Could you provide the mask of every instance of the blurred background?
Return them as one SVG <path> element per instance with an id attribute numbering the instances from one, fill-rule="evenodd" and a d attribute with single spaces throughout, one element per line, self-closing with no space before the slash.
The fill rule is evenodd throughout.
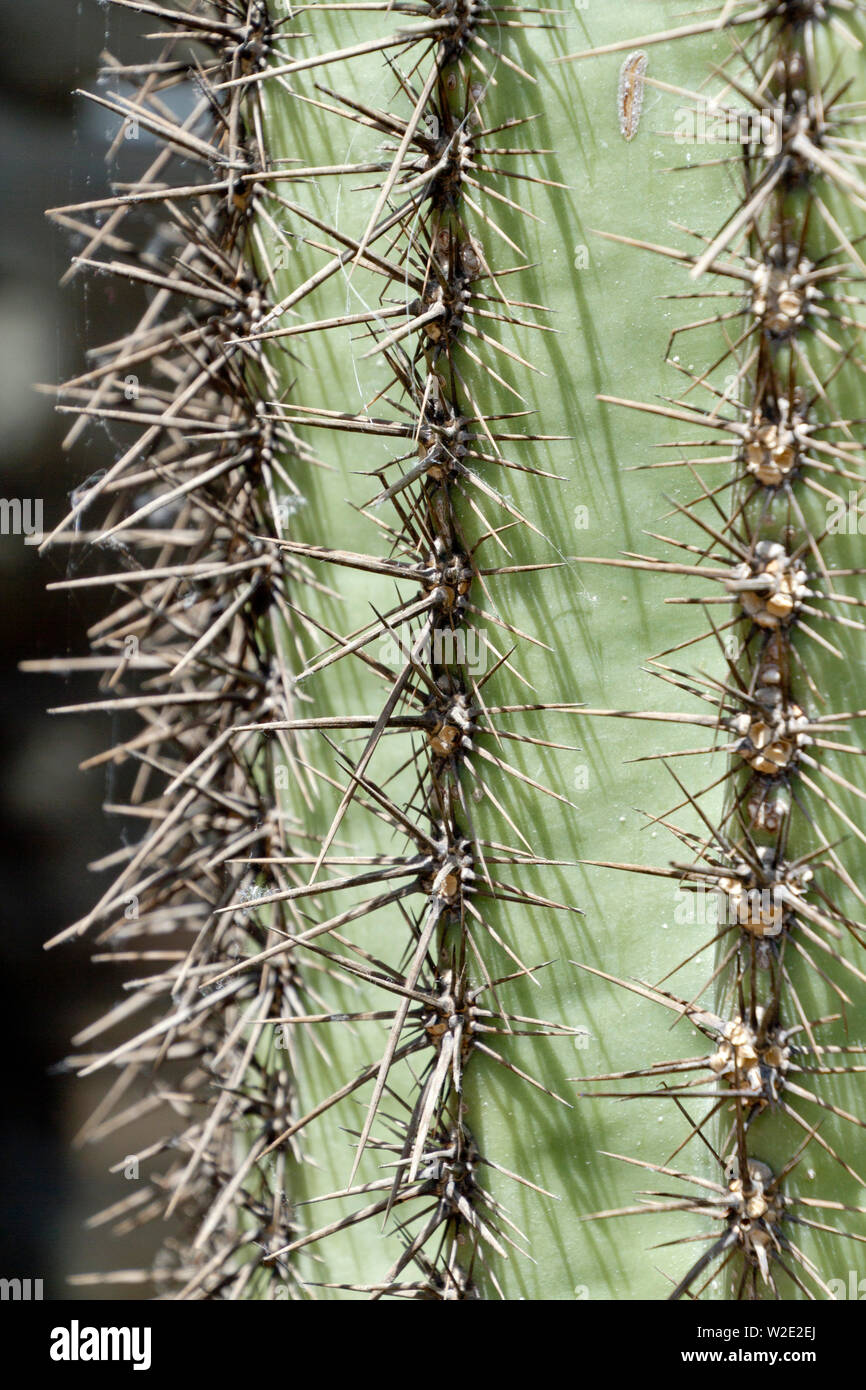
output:
<path id="1" fill-rule="evenodd" d="M 91 1085 L 62 1071 L 72 1036 L 117 995 L 117 974 L 88 963 L 92 947 L 67 943 L 46 954 L 42 943 L 92 906 L 100 881 L 85 866 L 119 845 L 123 827 L 104 816 L 106 770 L 78 771 L 79 763 L 107 746 L 111 731 L 105 717 L 48 716 L 46 709 L 93 696 L 95 681 L 19 673 L 18 661 L 86 652 L 86 625 L 103 610 L 77 596 L 46 592 L 46 583 L 66 577 L 68 557 L 58 549 L 42 557 L 19 536 L 0 535 L 3 767 L 0 789 L 3 925 L 1 943 L 6 1047 L 16 1055 L 6 1063 L 0 1128 L 0 1278 L 42 1278 L 45 1299 L 124 1297 L 123 1285 L 107 1290 L 68 1283 L 69 1275 L 149 1263 L 150 1238 L 141 1234 L 120 1244 L 100 1227 L 84 1226 L 91 1214 L 124 1196 L 122 1177 L 108 1173 L 118 1156 L 110 1146 L 76 1147 L 75 1134 L 104 1089 L 98 1076 Z M 96 290 L 79 278 L 59 287 L 76 239 L 46 220 L 43 209 L 98 195 L 108 187 L 105 153 L 112 118 L 73 94 L 76 88 L 93 85 L 102 49 L 128 53 L 141 22 L 93 0 L 0 0 L 0 137 L 2 228 L 0 235 L 0 402 L 3 498 L 42 499 L 46 530 L 66 514 L 71 490 L 113 458 L 110 440 L 96 428 L 67 455 L 60 446 L 65 428 L 50 391 L 36 392 L 33 383 L 49 385 L 79 370 L 86 346 L 112 338 L 128 320 L 122 294 L 104 281 Z"/>

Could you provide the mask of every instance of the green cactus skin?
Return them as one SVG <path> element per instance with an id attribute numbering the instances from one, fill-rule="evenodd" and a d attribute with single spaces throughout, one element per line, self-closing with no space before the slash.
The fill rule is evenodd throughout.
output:
<path id="1" fill-rule="evenodd" d="M 713 298 L 682 303 L 686 267 L 626 242 L 693 248 L 686 230 L 712 238 L 741 198 L 738 169 L 671 139 L 683 110 L 732 52 L 729 30 L 648 45 L 647 85 L 637 134 L 627 142 L 618 129 L 617 74 L 630 44 L 576 64 L 556 60 L 672 27 L 672 5 L 648 0 L 636 16 L 595 6 L 554 17 L 480 8 L 465 49 L 442 66 L 443 101 L 475 105 L 492 144 L 540 151 L 486 159 L 480 188 L 458 180 L 452 204 L 438 194 L 442 228 L 470 233 L 521 324 L 467 317 L 516 358 L 463 330 L 438 357 L 423 327 L 397 349 L 414 357 L 420 381 L 436 366 L 457 409 L 474 400 L 490 431 L 546 438 L 501 442 L 502 456 L 534 472 L 500 468 L 488 440 L 470 461 L 481 487 L 416 483 L 397 499 L 369 506 L 381 485 L 370 472 L 416 450 L 413 441 L 322 426 L 314 411 L 411 421 L 418 404 L 401 395 L 383 355 L 364 356 L 409 315 L 427 259 L 428 206 L 369 242 L 364 230 L 404 196 L 398 182 L 384 208 L 380 195 L 401 129 L 392 122 L 389 154 L 371 112 L 406 118 L 452 31 L 434 30 L 434 40 L 357 53 L 317 66 L 315 56 L 372 44 L 419 17 L 315 5 L 271 12 L 272 34 L 216 73 L 228 109 L 243 127 L 259 185 L 232 247 L 231 268 L 245 267 L 265 301 L 260 316 L 241 325 L 249 401 L 264 400 L 282 473 L 268 471 L 249 515 L 281 567 L 281 600 L 263 617 L 250 600 L 237 618 L 274 653 L 269 701 L 245 695 L 243 725 L 367 719 L 367 727 L 252 732 L 250 835 L 232 872 L 195 938 L 205 986 L 241 981 L 232 1009 L 210 1014 L 206 1040 L 183 1020 L 179 1033 L 201 1047 L 208 1077 L 232 1060 L 243 1103 L 226 1106 L 202 1147 L 203 1077 L 192 1073 L 181 1159 L 156 1186 L 190 1222 L 173 1281 L 177 1297 L 664 1299 L 697 1258 L 692 1245 L 650 1248 L 705 1231 L 706 1216 L 655 1210 L 636 1221 L 585 1219 L 640 1203 L 638 1192 L 668 1182 L 607 1154 L 663 1166 L 689 1130 L 671 1098 L 592 1099 L 603 1086 L 573 1078 L 627 1072 L 708 1051 L 696 1027 L 615 981 L 659 981 L 684 1001 L 696 997 L 731 942 L 712 943 L 713 927 L 682 921 L 683 896 L 668 866 L 687 857 L 670 828 L 699 837 L 727 814 L 729 782 L 669 817 L 684 798 L 669 769 L 692 795 L 722 776 L 724 753 L 660 760 L 711 741 L 712 732 L 681 723 L 590 716 L 577 710 L 693 712 L 696 701 L 649 671 L 646 659 L 706 632 L 706 610 L 664 601 L 707 592 L 695 577 L 584 562 L 638 553 L 681 559 L 646 531 L 698 544 L 695 474 L 646 468 L 693 434 L 665 415 L 612 407 L 597 396 L 660 404 L 689 385 L 664 356 L 672 329 L 716 313 Z M 384 672 L 352 653 L 306 676 L 331 641 L 418 597 L 418 582 L 334 562 L 337 551 L 384 559 L 435 495 L 470 548 L 486 529 L 522 519 L 480 550 L 468 626 L 509 657 L 483 686 L 485 704 L 552 706 L 495 718 L 501 741 L 481 732 L 456 776 L 405 766 L 414 735 L 396 724 L 381 741 L 321 864 L 320 883 L 350 870 L 348 857 L 407 856 L 415 851 L 374 812 L 388 802 L 418 825 L 432 788 L 463 788 L 455 823 L 470 844 L 478 916 L 445 912 L 431 940 L 428 964 L 464 949 L 472 984 L 548 964 L 501 986 L 496 1002 L 512 1018 L 553 1021 L 545 1035 L 496 1041 L 495 1052 L 533 1079 L 510 1072 L 478 1047 L 467 1055 L 460 1093 L 446 1079 L 436 1115 L 478 1150 L 478 1179 L 520 1235 L 467 1185 L 468 1213 L 455 1204 L 409 1268 L 393 1273 L 405 1244 L 398 1223 L 415 1212 L 410 1241 L 428 1218 L 437 1178 L 415 1197 L 404 1172 L 393 1211 L 350 1220 L 385 1190 L 338 1195 L 394 1176 L 391 1119 L 406 1119 L 435 1055 L 432 1047 L 395 1067 L 353 1179 L 353 1154 L 396 1005 L 395 995 L 344 965 L 404 975 L 425 918 L 416 896 L 363 915 L 314 940 L 331 957 L 285 940 L 342 914 L 391 884 L 301 894 L 346 788 L 346 758 L 357 759 L 389 692 Z M 833 628 L 842 661 L 810 642 L 802 656 L 830 711 L 858 709 L 858 630 Z M 785 1191 L 859 1206 L 859 1182 L 813 1141 Z M 789 1118 L 767 1112 L 749 1130 L 749 1152 L 781 1170 L 805 1137 Z M 787 1022 L 795 990 L 811 1020 L 840 1011 L 832 987 L 800 957 L 792 963 Z M 686 373 L 698 376 L 725 353 L 724 326 L 712 321 L 674 348 Z M 832 962 L 827 973 L 848 992 L 847 1019 L 821 1029 L 822 1045 L 857 1045 L 862 980 Z M 834 1235 L 805 1229 L 799 1242 L 827 1283 L 858 1264 Z M 486 898 L 479 845 L 517 846 L 519 835 L 534 855 L 504 852 L 499 877 L 539 903 Z M 811 1078 L 819 1098 L 857 1115 L 859 1080 L 854 1072 Z M 387 279 L 363 262 L 309 284 L 345 242 L 404 270 Z M 857 421 L 857 364 L 836 375 L 826 419 Z M 720 1173 L 709 1146 L 694 1138 L 673 1166 L 711 1183 Z M 833 1115 L 820 1133 L 855 1170 L 860 1131 Z M 830 178 L 820 194 L 853 240 L 862 211 Z M 720 648 L 710 640 L 672 662 L 722 680 Z M 826 550 L 834 569 L 858 567 L 859 536 L 830 536 Z M 365 1069 L 369 1080 L 286 1139 L 286 1132 Z M 816 852 L 844 831 L 821 813 L 822 842 L 798 827 L 796 854 Z M 723 1132 L 706 1095 L 687 1107 L 713 1145 Z M 853 884 L 862 882 L 862 843 L 851 834 L 839 851 Z M 816 535 L 825 528 L 825 498 L 814 493 L 801 503 Z M 836 44 L 818 26 L 815 71 L 830 71 Z M 724 975 L 699 1005 L 728 1017 Z M 704 1297 L 736 1296 L 738 1283 L 723 1274 L 706 1284 Z M 823 782 L 857 826 L 858 795 Z M 812 371 L 827 377 L 833 355 L 811 340 Z M 252 908 L 248 900 L 291 886 L 296 897 Z M 856 756 L 829 754 L 856 788 Z M 379 632 L 368 652 L 399 671 Z M 188 874 L 172 902 L 203 895 Z M 857 922 L 856 890 L 833 900 Z M 237 595 L 236 582 L 224 580 L 217 614 Z M 475 768 L 495 797 L 472 798 Z M 196 1184 L 176 1188 L 196 1154 Z M 274 509 L 287 477 L 296 500 Z M 608 863 L 644 866 L 656 873 L 622 873 Z M 803 1296 L 783 1273 L 782 1297 Z M 724 391 L 725 363 L 710 378 Z"/>

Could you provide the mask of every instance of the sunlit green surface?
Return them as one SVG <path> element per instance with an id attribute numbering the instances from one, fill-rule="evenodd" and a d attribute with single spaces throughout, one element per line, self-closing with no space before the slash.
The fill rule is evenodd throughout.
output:
<path id="1" fill-rule="evenodd" d="M 505 447 L 505 457 L 562 475 L 559 483 L 487 465 L 484 477 L 536 526 L 507 532 L 508 563 L 558 561 L 556 570 L 490 579 L 484 606 L 551 649 L 518 640 L 512 663 L 531 689 L 502 669 L 484 690 L 491 702 L 574 701 L 593 707 L 681 710 L 686 697 L 645 670 L 645 659 L 706 630 L 700 609 L 665 605 L 667 596 L 695 592 L 694 581 L 580 564 L 574 557 L 664 552 L 646 530 L 697 540 L 692 527 L 671 508 L 696 492 L 686 470 L 628 471 L 656 460 L 677 427 L 660 418 L 601 406 L 598 392 L 646 401 L 683 391 L 683 378 L 662 363 L 672 327 L 714 313 L 713 304 L 662 299 L 686 289 L 685 272 L 667 259 L 595 237 L 594 229 L 680 247 L 689 243 L 682 227 L 711 236 L 734 206 L 734 179 L 723 165 L 686 172 L 716 153 L 686 150 L 672 141 L 678 98 L 648 87 L 638 135 L 627 144 L 617 130 L 616 91 L 621 54 L 553 68 L 552 57 L 659 27 L 679 12 L 672 4 L 644 3 L 613 12 L 599 6 L 563 16 L 566 29 L 503 34 L 502 49 L 539 78 L 534 86 L 499 62 L 480 105 L 490 128 L 516 116 L 538 116 L 508 142 L 553 151 L 521 162 L 521 169 L 568 185 L 567 191 L 512 179 L 497 185 L 540 222 L 482 195 L 481 207 L 523 251 L 532 267 L 501 282 L 512 299 L 549 305 L 556 335 L 493 325 L 497 338 L 537 368 L 536 372 L 473 344 L 515 387 L 534 414 L 507 427 L 569 437 L 564 442 Z M 670 1028 L 670 1014 L 576 968 L 573 959 L 620 976 L 658 981 L 713 936 L 713 926 L 678 922 L 676 884 L 664 879 L 579 865 L 571 868 L 512 868 L 502 875 L 583 915 L 484 903 L 484 916 L 526 964 L 555 961 L 532 981 L 511 984 L 504 999 L 512 1011 L 586 1027 L 590 1041 L 516 1039 L 506 1055 L 574 1104 L 568 1110 L 479 1056 L 470 1067 L 466 1117 L 485 1155 L 559 1196 L 555 1202 L 490 1171 L 488 1184 L 527 1238 L 533 1258 L 491 1262 L 506 1298 L 660 1298 L 688 1266 L 695 1247 L 650 1251 L 652 1246 L 699 1229 L 690 1217 L 656 1215 L 594 1223 L 580 1220 L 591 1212 L 635 1203 L 637 1190 L 660 1185 L 651 1175 L 599 1155 L 602 1149 L 663 1164 L 687 1133 L 686 1121 L 669 1099 L 624 1103 L 578 1098 L 574 1075 L 633 1068 L 705 1048 L 690 1027 Z M 683 850 L 659 816 L 682 829 L 696 828 L 682 795 L 662 762 L 633 760 L 708 743 L 706 731 L 656 724 L 539 714 L 514 717 L 508 728 L 579 747 L 575 753 L 507 743 L 511 766 L 576 803 L 572 809 L 486 767 L 495 794 L 538 855 L 557 860 L 613 860 L 664 867 Z M 291 534 L 313 543 L 381 554 L 387 547 L 372 520 L 353 511 L 376 491 L 364 474 L 385 453 L 386 443 L 317 430 L 306 435 L 330 472 L 306 470 L 297 482 L 306 499 Z M 284 375 L 290 400 L 355 413 L 374 401 L 389 380 L 378 359 L 361 360 L 371 341 L 356 328 L 295 338 Z M 268 98 L 271 153 L 312 164 L 373 159 L 380 137 L 329 112 L 284 97 L 274 84 Z M 381 1053 L 387 1024 L 312 1025 L 296 1045 L 302 1104 L 311 1105 Z M 302 1139 L 306 1160 L 299 1182 L 310 1195 L 341 1188 L 352 1169 L 351 1137 L 363 1121 L 369 1087 L 316 1122 Z M 370 1283 L 383 1275 L 399 1247 L 374 1219 L 315 1248 L 323 1263 L 305 1262 L 308 1278 Z M 334 630 L 352 631 L 396 601 L 392 583 L 321 565 L 316 571 L 341 599 L 299 594 L 298 604 Z M 382 110 L 394 108 L 395 75 L 376 55 L 291 77 L 295 92 L 329 102 L 314 81 Z M 329 225 L 359 235 L 373 207 L 372 175 L 321 178 L 286 191 Z M 385 685 L 351 657 L 303 685 L 313 704 L 298 713 L 379 713 Z M 378 301 L 384 283 L 359 270 L 335 276 L 299 307 L 299 322 L 357 313 Z M 650 49 L 649 76 L 687 90 L 702 85 L 711 59 L 728 51 L 724 39 Z M 297 52 L 310 53 L 387 32 L 389 17 L 316 14 L 311 6 Z M 862 705 L 855 659 L 840 664 L 813 647 L 808 661 L 832 708 Z M 346 929 L 373 954 L 397 961 L 407 939 L 405 920 L 393 908 Z M 404 850 L 361 808 L 353 808 L 340 831 L 338 853 Z M 802 1189 L 852 1200 L 858 1191 L 817 1151 L 796 1174 Z M 475 396 L 489 415 L 520 408 L 515 398 L 469 360 L 463 362 Z M 314 987 L 333 1009 L 386 1009 L 388 1000 L 367 987 L 348 994 L 317 972 Z M 722 354 L 718 328 L 681 338 L 680 363 L 691 372 Z M 707 945 L 666 986 L 690 999 L 713 969 L 714 947 Z M 514 250 L 467 211 L 467 221 L 497 270 L 521 263 Z M 719 755 L 700 755 L 673 764 L 689 788 L 703 788 L 721 774 Z M 322 251 L 300 245 L 278 277 L 283 294 L 323 263 Z M 485 838 L 515 844 L 514 832 L 486 799 L 476 809 L 476 827 Z M 792 1126 L 764 1117 L 769 1161 L 789 1156 L 798 1140 Z M 313 836 L 329 824 L 335 793 L 321 782 L 315 815 L 288 801 Z M 399 734 L 379 748 L 372 769 L 380 785 L 407 753 Z M 803 999 L 811 1017 L 830 1011 L 824 984 L 804 969 Z M 672 660 L 720 673 L 718 648 L 708 641 Z M 713 1162 L 699 1141 L 675 1160 L 686 1171 L 714 1177 Z M 856 1111 L 852 1078 L 822 1078 L 822 1093 Z M 337 778 L 338 766 L 321 739 L 309 738 L 310 761 Z M 327 1203 L 297 1214 L 322 1225 L 346 1213 L 347 1205 Z M 514 966 L 489 939 L 478 943 L 493 975 Z M 820 1266 L 843 1277 L 853 1257 L 830 1246 Z M 331 246 L 331 240 L 287 215 L 281 225 Z M 377 1155 L 369 1149 L 358 1172 L 363 1181 L 378 1177 Z M 832 1121 L 838 1140 L 858 1149 L 856 1130 Z M 507 519 L 489 499 L 477 499 L 494 525 Z M 719 814 L 722 789 L 701 802 L 706 815 Z M 848 843 L 844 862 L 857 874 L 860 846 Z M 477 537 L 482 524 L 465 506 L 466 529 Z M 339 894 L 315 918 L 347 905 Z M 852 656 L 862 638 L 851 632 L 846 649 Z M 491 629 L 497 647 L 515 640 Z M 497 563 L 488 540 L 483 564 Z"/>

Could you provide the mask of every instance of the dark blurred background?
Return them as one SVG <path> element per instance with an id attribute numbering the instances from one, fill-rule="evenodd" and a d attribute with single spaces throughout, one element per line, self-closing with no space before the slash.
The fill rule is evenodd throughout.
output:
<path id="1" fill-rule="evenodd" d="M 102 814 L 107 782 L 104 768 L 82 773 L 77 765 L 107 745 L 111 731 L 105 717 L 49 717 L 46 708 L 92 697 L 96 681 L 19 673 L 18 661 L 86 651 L 86 626 L 102 610 L 76 597 L 44 591 L 49 581 L 66 576 L 68 557 L 62 548 L 41 557 L 18 536 L 0 535 L 3 667 L 2 686 L 3 771 L 0 783 L 3 925 L 1 939 L 6 1049 L 0 1122 L 0 1278 L 42 1278 L 46 1299 L 124 1297 L 124 1289 L 68 1284 L 70 1274 L 147 1263 L 151 1236 L 119 1244 L 101 1228 L 85 1228 L 90 1214 L 124 1196 L 122 1178 L 108 1172 L 117 1150 L 74 1144 L 75 1134 L 105 1088 L 99 1077 L 89 1084 L 59 1070 L 74 1034 L 117 995 L 117 976 L 89 963 L 90 946 L 67 943 L 46 954 L 42 943 L 91 907 L 100 883 L 86 865 L 119 845 L 120 827 Z M 61 289 L 57 284 L 78 246 L 44 217 L 44 208 L 98 195 L 107 188 L 106 150 L 111 120 L 73 94 L 76 88 L 93 84 L 103 48 L 129 55 L 141 22 L 94 0 L 0 0 L 0 157 L 3 212 L 0 239 L 0 382 L 3 498 L 42 499 L 46 530 L 63 517 L 74 487 L 113 458 L 110 441 L 97 427 L 66 454 L 60 444 L 68 422 L 55 414 L 52 394 L 35 392 L 33 382 L 51 384 L 81 368 L 85 346 L 116 336 L 127 319 L 123 298 L 106 283 L 88 287 L 80 276 Z"/>

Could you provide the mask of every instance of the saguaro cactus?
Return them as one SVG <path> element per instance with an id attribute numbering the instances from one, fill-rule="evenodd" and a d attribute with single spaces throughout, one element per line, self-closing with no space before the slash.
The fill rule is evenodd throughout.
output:
<path id="1" fill-rule="evenodd" d="M 560 10 L 459 0 L 285 5 L 219 0 L 182 7 L 114 0 L 156 26 L 157 57 L 128 64 L 109 56 L 97 100 L 146 151 L 133 179 L 80 208 L 54 210 L 84 243 L 74 268 L 141 281 L 145 306 L 127 338 L 98 349 L 60 396 L 77 440 L 96 417 L 123 437 L 114 466 L 84 489 L 45 544 L 82 544 L 105 565 L 62 586 L 114 585 L 117 603 L 89 635 L 106 673 L 93 710 L 130 718 L 105 756 L 127 772 L 125 811 L 144 832 L 106 864 L 112 883 L 70 935 L 88 931 L 142 969 L 126 999 L 89 1032 L 77 1065 L 114 1076 L 89 1133 L 94 1139 L 152 1115 L 153 1130 L 115 1214 L 122 1227 L 173 1215 L 179 1223 L 152 1276 L 172 1298 L 835 1297 L 864 1235 L 859 1168 L 864 863 L 859 756 L 861 349 L 860 4 L 725 2 L 674 26 L 667 3 Z"/>

